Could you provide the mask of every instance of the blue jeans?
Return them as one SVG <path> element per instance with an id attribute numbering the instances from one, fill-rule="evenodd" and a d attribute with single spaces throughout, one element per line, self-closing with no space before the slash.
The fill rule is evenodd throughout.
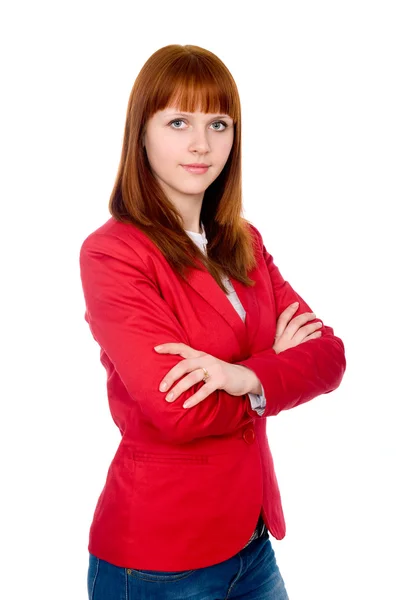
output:
<path id="1" fill-rule="evenodd" d="M 276 562 L 275 555 L 267 533 L 261 537 L 256 539 L 230 559 L 209 567 L 192 570 L 165 572 L 167 571 L 138 570 L 131 568 L 117 567 L 89 553 L 89 564 L 87 581 L 89 600 L 243 600 L 289 600 L 284 583 Z"/>

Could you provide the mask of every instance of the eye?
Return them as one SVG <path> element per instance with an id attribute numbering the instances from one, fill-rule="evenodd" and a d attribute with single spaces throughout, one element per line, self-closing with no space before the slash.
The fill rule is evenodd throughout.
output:
<path id="1" fill-rule="evenodd" d="M 214 130 L 217 131 L 224 131 L 227 127 L 227 123 L 224 121 L 215 121 L 212 125 L 220 124 L 224 126 L 224 128 L 216 129 Z M 186 122 L 182 119 L 177 119 L 169 122 L 168 125 L 170 126 L 176 123 L 181 123 Z M 174 129 L 182 129 L 182 127 L 171 127 Z"/>
<path id="2" fill-rule="evenodd" d="M 213 125 L 216 124 L 220 124 L 224 125 L 224 129 L 219 129 L 215 131 L 224 131 L 227 127 L 227 123 L 224 121 L 217 121 L 213 123 Z"/>
<path id="3" fill-rule="evenodd" d="M 172 125 L 174 123 L 179 123 L 184 121 L 182 120 L 174 120 L 170 122 L 169 125 Z M 173 128 L 178 129 L 177 127 L 173 127 Z"/>

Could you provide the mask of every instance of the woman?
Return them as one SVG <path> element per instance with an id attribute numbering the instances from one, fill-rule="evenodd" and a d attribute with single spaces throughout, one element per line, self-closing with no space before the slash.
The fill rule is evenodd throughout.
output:
<path id="1" fill-rule="evenodd" d="M 338 388 L 346 366 L 343 342 L 312 313 L 308 305 L 283 278 L 266 249 L 259 231 L 241 216 L 241 117 L 238 91 L 229 70 L 213 53 L 196 46 L 169 45 L 156 51 L 143 66 L 135 82 L 129 99 L 121 159 L 109 206 L 111 218 L 83 241 L 80 254 L 81 277 L 86 306 L 85 318 L 101 350 L 101 361 L 107 373 L 107 388 L 111 414 L 122 435 L 95 510 L 89 537 L 88 593 L 91 600 L 122 598 L 202 600 L 288 598 L 270 541 L 270 534 L 281 540 L 286 531 L 277 482 L 266 435 L 266 418 Z"/>

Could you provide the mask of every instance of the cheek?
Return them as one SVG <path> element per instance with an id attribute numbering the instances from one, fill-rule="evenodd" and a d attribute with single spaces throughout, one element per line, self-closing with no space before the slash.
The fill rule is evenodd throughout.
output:
<path id="1" fill-rule="evenodd" d="M 220 150 L 221 150 L 221 155 L 227 160 L 230 154 L 233 144 L 233 135 L 228 138 L 223 140 L 222 143 Z"/>
<path id="2" fill-rule="evenodd" d="M 170 138 L 172 137 L 167 136 L 161 142 L 157 149 L 157 154 L 159 158 L 166 166 L 166 167 L 175 165 L 181 161 L 184 154 L 183 144 L 181 140 L 175 140 Z"/>
<path id="3" fill-rule="evenodd" d="M 149 161 L 152 167 L 157 171 L 163 171 L 167 170 L 176 163 L 177 150 L 173 144 L 168 140 L 159 141 L 154 144 L 149 144 L 147 151 Z"/>
<path id="4" fill-rule="evenodd" d="M 224 167 L 229 157 L 232 147 L 232 143 L 228 142 L 223 144 L 219 147 L 218 155 L 219 157 L 219 161 L 221 169 Z"/>

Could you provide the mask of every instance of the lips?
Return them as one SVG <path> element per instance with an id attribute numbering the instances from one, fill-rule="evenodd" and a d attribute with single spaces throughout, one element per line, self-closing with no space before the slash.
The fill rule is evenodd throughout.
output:
<path id="1" fill-rule="evenodd" d="M 198 163 L 193 163 L 195 164 L 183 164 L 182 166 L 186 167 L 199 168 L 208 168 L 210 165 Z"/>
<path id="2" fill-rule="evenodd" d="M 208 170 L 209 167 L 207 165 L 203 167 L 198 165 L 194 166 L 186 165 L 181 165 L 187 172 L 195 174 L 205 174 Z"/>

